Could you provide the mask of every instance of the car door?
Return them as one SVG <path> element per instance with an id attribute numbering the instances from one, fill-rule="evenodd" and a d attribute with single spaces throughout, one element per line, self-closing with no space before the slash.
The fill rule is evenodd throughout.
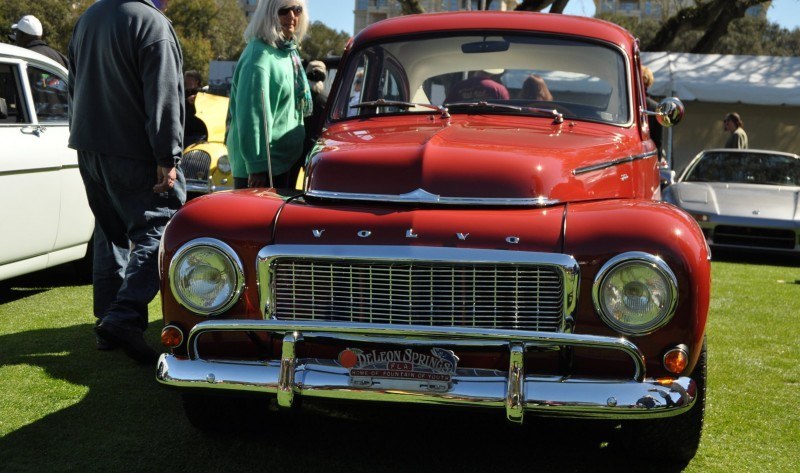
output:
<path id="1" fill-rule="evenodd" d="M 82 257 L 85 253 L 85 245 L 90 238 L 94 227 L 94 218 L 89 208 L 84 186 L 78 167 L 77 152 L 68 147 L 69 134 L 68 117 L 68 96 L 66 76 L 62 72 L 44 64 L 33 64 L 29 63 L 26 70 L 31 100 L 36 122 L 40 133 L 37 137 L 41 151 L 55 157 L 59 166 L 57 187 L 60 191 L 58 198 L 58 207 L 57 230 L 48 263 L 51 266 Z"/>
<path id="2" fill-rule="evenodd" d="M 67 202 L 63 206 L 61 198 L 65 183 L 65 171 L 77 173 L 77 158 L 75 152 L 67 147 L 68 128 L 66 110 L 66 87 L 63 92 L 64 104 L 59 108 L 58 80 L 66 84 L 66 74 L 52 66 L 49 70 L 46 65 L 33 65 L 22 59 L 4 56 L 0 58 L 0 95 L 6 102 L 6 112 L 0 115 L 0 220 L 3 228 L 0 232 L 0 279 L 41 269 L 53 265 L 49 254 L 55 249 L 65 208 L 75 204 Z M 88 209 L 84 197 L 84 211 Z"/>

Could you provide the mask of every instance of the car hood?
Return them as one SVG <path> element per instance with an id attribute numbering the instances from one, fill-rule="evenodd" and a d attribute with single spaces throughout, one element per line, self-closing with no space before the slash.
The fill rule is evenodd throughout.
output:
<path id="1" fill-rule="evenodd" d="M 786 220 L 800 220 L 800 210 L 799 206 L 800 188 L 796 186 L 788 187 L 764 185 L 716 183 L 701 183 L 683 182 L 674 185 L 671 191 L 678 205 L 687 210 L 728 216 Z"/>
<path id="2" fill-rule="evenodd" d="M 323 135 L 308 166 L 307 193 L 319 197 L 362 196 L 361 200 L 385 200 L 464 203 L 544 202 L 551 203 L 617 197 L 632 197 L 634 193 L 632 162 L 625 159 L 644 153 L 642 143 L 634 129 L 585 122 L 554 124 L 551 118 L 480 116 L 457 116 L 447 120 L 434 116 L 408 118 L 386 117 L 347 122 L 330 127 Z M 622 160 L 616 165 L 610 165 L 616 160 Z"/>

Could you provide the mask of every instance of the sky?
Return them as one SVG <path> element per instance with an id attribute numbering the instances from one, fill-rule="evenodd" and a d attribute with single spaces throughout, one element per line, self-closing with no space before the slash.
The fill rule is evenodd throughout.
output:
<path id="1" fill-rule="evenodd" d="M 312 21 L 318 20 L 337 31 L 344 31 L 352 36 L 354 23 L 353 16 L 354 0 L 306 0 Z M 779 24 L 783 27 L 791 30 L 800 27 L 800 0 L 773 0 L 772 6 L 768 12 L 768 20 Z M 593 16 L 595 11 L 594 2 L 590 0 L 570 0 L 564 13 L 585 16 Z"/>

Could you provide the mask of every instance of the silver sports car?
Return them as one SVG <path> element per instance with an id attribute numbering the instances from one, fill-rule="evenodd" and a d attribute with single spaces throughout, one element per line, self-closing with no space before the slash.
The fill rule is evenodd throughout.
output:
<path id="1" fill-rule="evenodd" d="M 763 150 L 712 149 L 703 151 L 694 158 L 674 183 L 663 190 L 663 199 L 684 209 L 696 219 L 702 229 L 709 244 L 715 247 L 776 252 L 800 253 L 800 157 L 795 154 Z"/>

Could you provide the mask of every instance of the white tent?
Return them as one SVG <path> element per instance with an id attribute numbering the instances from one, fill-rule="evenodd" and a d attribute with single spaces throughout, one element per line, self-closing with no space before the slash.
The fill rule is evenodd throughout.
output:
<path id="1" fill-rule="evenodd" d="M 654 72 L 655 82 L 649 93 L 657 97 L 676 96 L 685 102 L 687 114 L 684 121 L 673 129 L 671 155 L 674 168 L 680 169 L 698 152 L 703 149 L 722 146 L 727 135 L 722 130 L 721 120 L 726 113 L 735 111 L 743 117 L 751 148 L 771 149 L 796 153 L 800 150 L 800 57 L 781 57 L 653 52 L 642 54 L 642 62 Z"/>

